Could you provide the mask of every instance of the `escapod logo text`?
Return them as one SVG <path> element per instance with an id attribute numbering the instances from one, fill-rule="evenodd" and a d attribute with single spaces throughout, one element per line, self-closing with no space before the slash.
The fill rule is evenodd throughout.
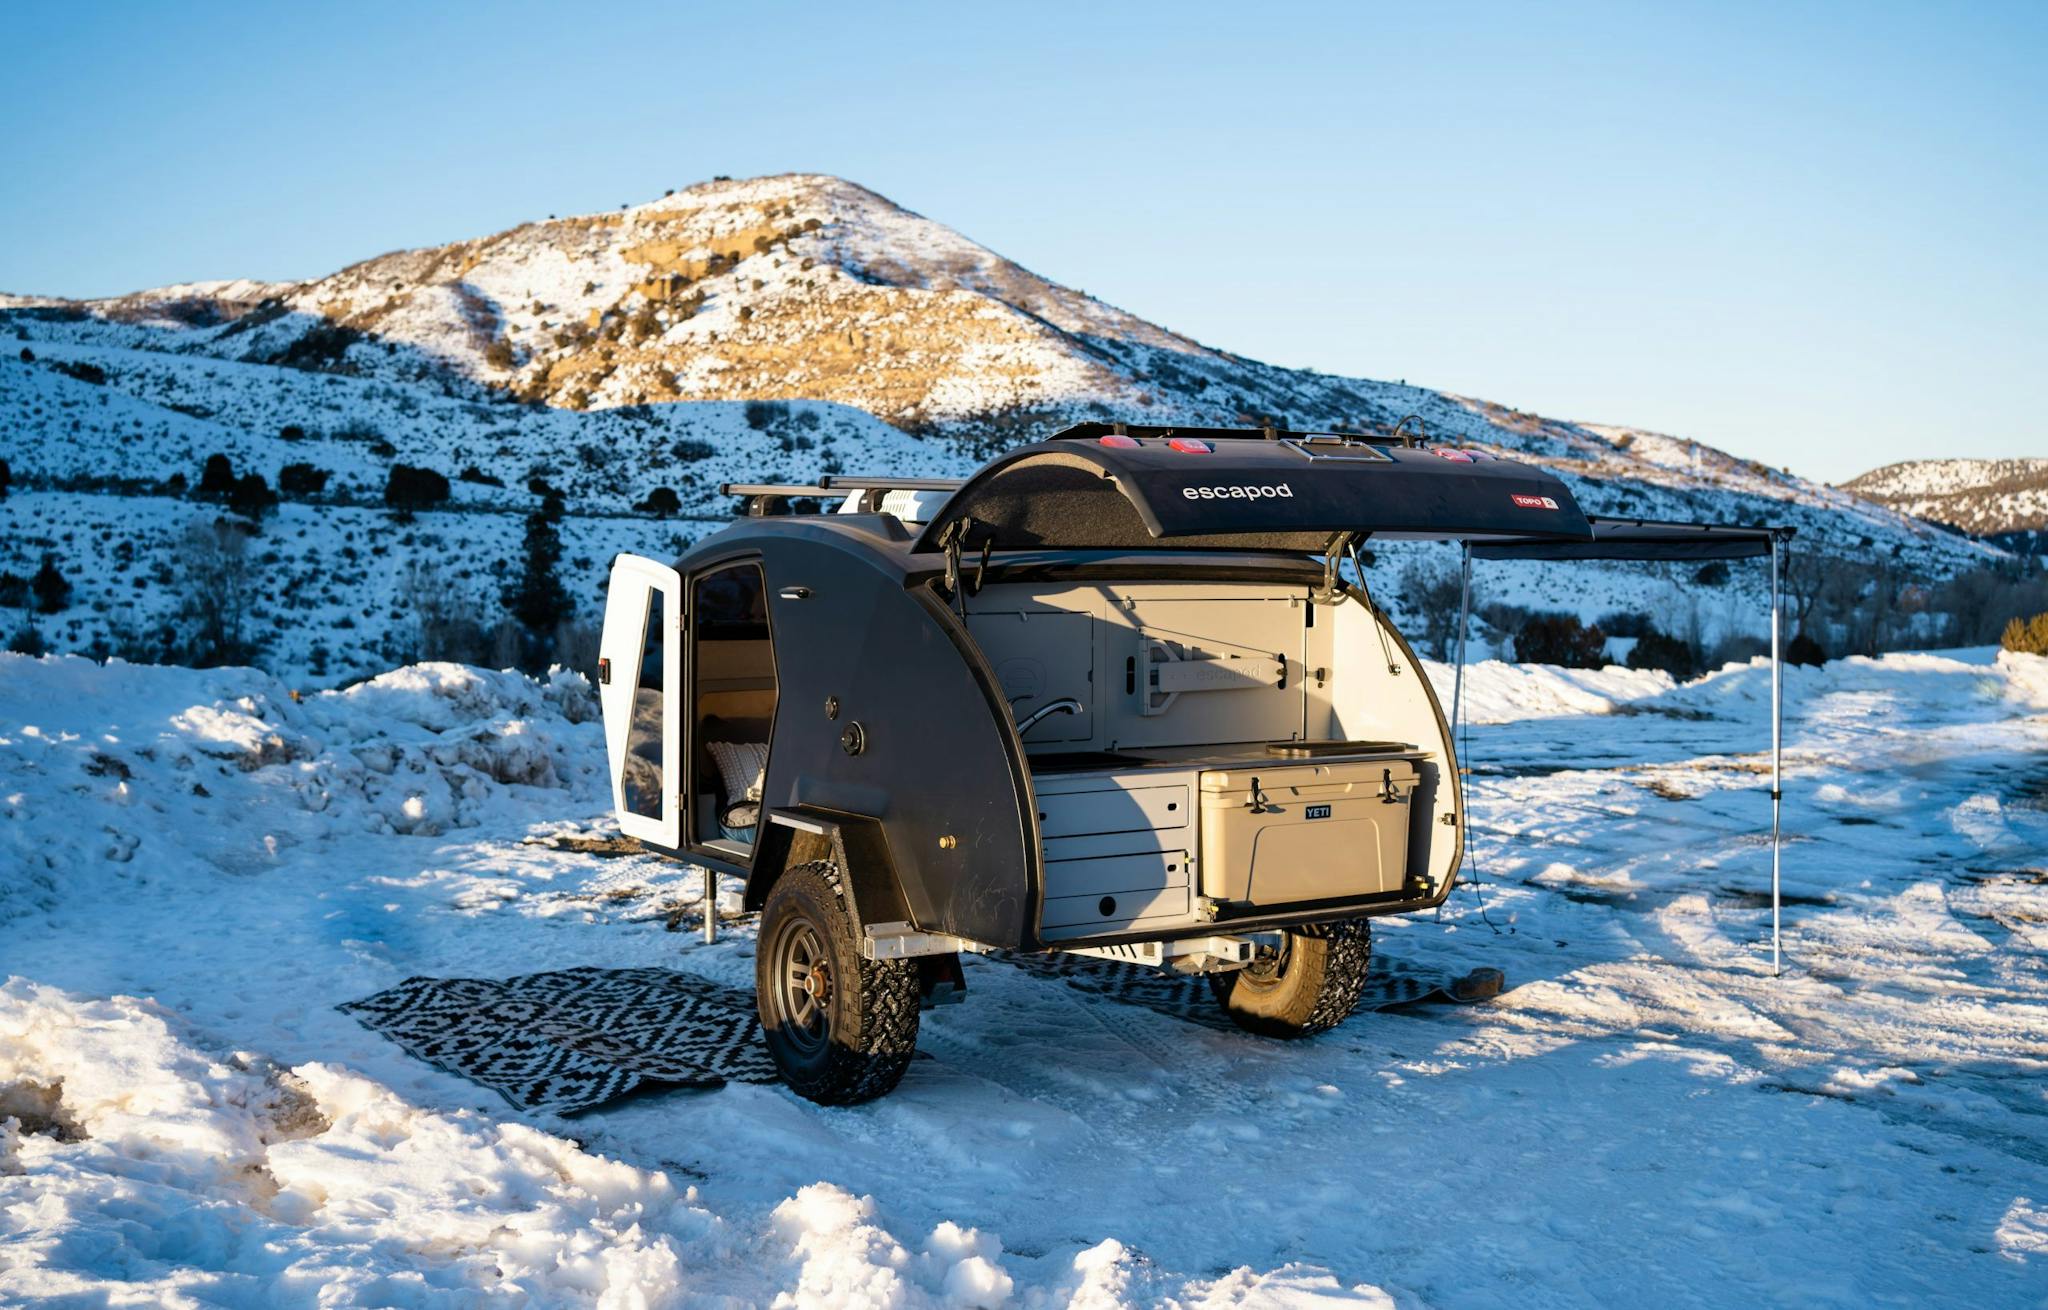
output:
<path id="1" fill-rule="evenodd" d="M 1276 485 L 1243 485 L 1200 487 L 1184 487 L 1182 493 L 1185 498 L 1191 500 L 1236 499 L 1257 499 L 1269 497 L 1293 498 L 1291 484 L 1281 483 Z"/>

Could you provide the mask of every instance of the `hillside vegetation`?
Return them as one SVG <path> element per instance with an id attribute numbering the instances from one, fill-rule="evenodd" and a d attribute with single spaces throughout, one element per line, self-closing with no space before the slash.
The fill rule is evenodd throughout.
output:
<path id="1" fill-rule="evenodd" d="M 502 627 L 535 531 L 561 537 L 562 623 L 594 622 L 604 570 L 618 549 L 671 554 L 731 518 L 719 482 L 843 472 L 962 474 L 992 451 L 1087 418 L 1374 431 L 1412 414 L 1434 439 L 1479 445 L 1554 469 L 1594 513 L 1795 525 L 1802 550 L 1922 584 L 2009 562 L 2005 553 L 1871 501 L 1672 436 L 1558 420 L 1424 388 L 1273 367 L 1197 343 L 1030 272 L 938 224 L 843 179 L 800 175 L 706 183 L 612 213 L 545 219 L 472 241 L 376 257 L 306 283 L 194 283 L 88 302 L 0 296 L 0 494 L 0 606 L 48 563 L 74 585 L 65 606 L 4 623 L 13 644 L 190 659 L 248 658 L 317 682 L 348 678 L 405 658 L 495 659 L 513 644 Z M 1703 591 L 1689 575 L 1613 572 L 1596 579 L 1539 568 L 1496 572 L 1492 599 L 1534 610 L 1690 609 L 1689 623 L 1710 632 L 1753 626 L 1763 578 L 1751 569 Z M 195 528 L 239 525 L 248 632 L 235 643 L 195 642 L 193 609 L 219 610 L 218 598 L 193 595 Z M 576 654 L 578 640 L 526 633 L 526 660 Z M 431 634 L 460 630 L 458 648 L 437 649 Z M 1416 610 L 1391 582 L 1383 599 Z M 414 596 L 441 600 L 423 617 Z"/>

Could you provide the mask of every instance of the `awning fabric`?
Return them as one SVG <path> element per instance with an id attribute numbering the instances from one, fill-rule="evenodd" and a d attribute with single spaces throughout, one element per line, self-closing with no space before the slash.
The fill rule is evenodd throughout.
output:
<path id="1" fill-rule="evenodd" d="M 1788 540 L 1796 530 L 1790 527 L 1704 524 L 1589 516 L 1590 540 L 1569 541 L 1537 537 L 1514 540 L 1475 541 L 1471 546 L 1472 558 L 1498 560 L 1662 560 L 1685 561 L 1735 560 L 1769 557 L 1773 539 Z"/>

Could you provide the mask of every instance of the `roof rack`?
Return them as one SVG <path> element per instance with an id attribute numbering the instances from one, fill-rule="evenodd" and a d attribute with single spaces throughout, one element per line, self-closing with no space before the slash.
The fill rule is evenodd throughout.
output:
<path id="1" fill-rule="evenodd" d="M 1420 415 L 1408 414 L 1381 432 L 1340 432 L 1284 429 L 1275 426 L 1213 427 L 1182 425 L 1149 425 L 1095 421 L 1081 423 L 1055 433 L 1051 440 L 1097 438 L 1110 435 L 1157 439 L 1185 437 L 1209 441 L 1287 441 L 1299 443 L 1340 443 L 1394 445 L 1417 449 L 1429 441 Z"/>
<path id="2" fill-rule="evenodd" d="M 825 475 L 808 484 L 757 484 L 735 483 L 720 484 L 719 494 L 746 497 L 766 495 L 789 497 L 815 497 L 852 490 L 915 490 L 954 491 L 964 484 L 965 479 L 844 475 Z"/>
<path id="3" fill-rule="evenodd" d="M 812 484 L 756 484 L 734 483 L 721 484 L 719 494 L 740 497 L 744 502 L 743 511 L 747 516 L 758 517 L 791 512 L 786 502 L 800 498 L 819 499 L 845 493 L 864 494 L 866 499 L 865 509 L 873 509 L 878 498 L 867 494 L 894 491 L 957 491 L 966 479 L 954 478 L 870 476 L 838 474 L 821 476 Z"/>

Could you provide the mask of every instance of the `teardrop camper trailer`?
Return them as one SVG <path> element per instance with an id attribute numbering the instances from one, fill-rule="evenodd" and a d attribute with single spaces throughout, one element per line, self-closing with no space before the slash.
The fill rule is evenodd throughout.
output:
<path id="1" fill-rule="evenodd" d="M 1369 536 L 1531 545 L 1590 545 L 1599 535 L 1561 480 L 1534 466 L 1397 438 L 1088 424 L 999 457 L 963 481 L 830 477 L 811 485 L 729 486 L 748 513 L 671 564 L 621 555 L 611 573 L 598 676 L 620 828 L 652 849 L 745 880 L 745 907 L 761 912 L 755 983 L 766 1043 L 789 1085 L 814 1101 L 849 1104 L 888 1092 L 911 1061 L 921 1008 L 962 997 L 959 951 L 1072 952 L 1206 975 L 1223 1010 L 1247 1030 L 1286 1038 L 1316 1034 L 1345 1019 L 1365 982 L 1371 917 L 1434 908 L 1451 892 L 1465 834 L 1461 784 L 1448 719 L 1405 638 L 1341 566 Z"/>

